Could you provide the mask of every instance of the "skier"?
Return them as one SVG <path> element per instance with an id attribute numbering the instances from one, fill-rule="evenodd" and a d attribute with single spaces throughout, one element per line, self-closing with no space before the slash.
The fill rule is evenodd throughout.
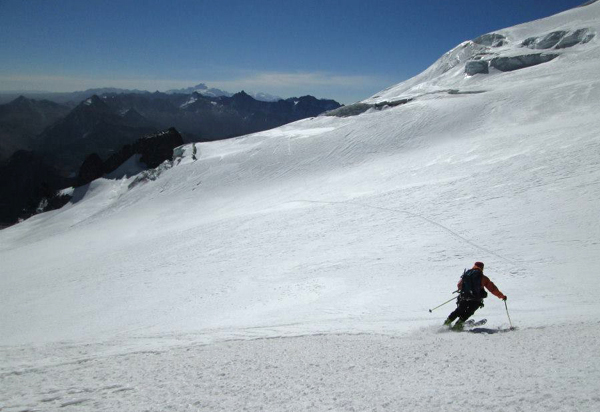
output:
<path id="1" fill-rule="evenodd" d="M 460 318 L 452 328 L 454 330 L 462 330 L 464 326 L 464 322 L 475 313 L 476 310 L 484 306 L 483 300 L 487 295 L 485 288 L 500 299 L 506 301 L 508 297 L 502 293 L 488 277 L 483 274 L 484 263 L 480 262 L 475 262 L 473 268 L 464 272 L 458 284 L 459 296 L 457 300 L 457 309 L 450 314 L 443 325 L 449 326 L 456 318 Z"/>

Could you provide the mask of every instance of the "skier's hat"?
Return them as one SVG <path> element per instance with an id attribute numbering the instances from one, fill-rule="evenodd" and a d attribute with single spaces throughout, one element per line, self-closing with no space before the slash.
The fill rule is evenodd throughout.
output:
<path id="1" fill-rule="evenodd" d="M 475 262 L 474 266 L 478 267 L 482 269 L 484 268 L 484 263 L 479 261 Z"/>

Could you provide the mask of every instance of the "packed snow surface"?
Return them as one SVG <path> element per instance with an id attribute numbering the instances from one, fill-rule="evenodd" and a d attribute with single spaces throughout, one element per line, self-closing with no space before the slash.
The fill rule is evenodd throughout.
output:
<path id="1" fill-rule="evenodd" d="M 192 159 L 192 146 L 183 147 L 183 155 L 145 180 L 138 176 L 100 179 L 74 191 L 71 204 L 0 231 L 0 408 L 4 411 L 49 410 L 116 410 L 139 411 L 190 410 L 410 410 L 599 411 L 600 358 L 596 355 L 600 315 L 596 291 L 600 256 L 600 78 L 600 53 L 597 39 L 562 50 L 553 61 L 515 71 L 466 76 L 463 70 L 472 50 L 461 44 L 424 73 L 364 101 L 370 103 L 412 98 L 409 103 L 343 118 L 325 117 L 304 120 L 272 130 L 220 142 L 196 143 L 198 161 Z M 492 295 L 474 317 L 489 321 L 473 333 L 448 333 L 439 327 L 453 306 L 452 302 L 431 313 L 427 310 L 451 298 L 460 274 L 476 260 L 485 261 L 485 272 L 508 297 L 507 306 Z M 508 41 L 493 53 L 517 53 L 522 40 L 559 30 L 600 29 L 600 2 L 539 21 L 499 31 Z M 510 330 L 507 307 L 516 330 Z"/>

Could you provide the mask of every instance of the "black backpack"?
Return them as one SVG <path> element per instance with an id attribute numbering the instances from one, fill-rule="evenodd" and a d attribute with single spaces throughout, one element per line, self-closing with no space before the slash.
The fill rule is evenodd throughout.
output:
<path id="1" fill-rule="evenodd" d="M 488 296 L 481 284 L 483 274 L 481 270 L 477 269 L 471 269 L 467 270 L 465 269 L 461 277 L 462 281 L 462 285 L 461 289 L 460 294 L 461 299 L 468 300 L 481 300 Z"/>

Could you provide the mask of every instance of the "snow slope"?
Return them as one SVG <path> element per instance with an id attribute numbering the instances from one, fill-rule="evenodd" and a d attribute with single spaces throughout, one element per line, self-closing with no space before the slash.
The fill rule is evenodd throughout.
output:
<path id="1" fill-rule="evenodd" d="M 191 148 L 154 180 L 140 181 L 140 175 L 119 180 L 101 179 L 75 191 L 73 202 L 57 211 L 42 214 L 0 232 L 0 357 L 0 407 L 8 411 L 72 408 L 87 410 L 400 410 L 598 410 L 600 362 L 594 352 L 600 316 L 595 290 L 600 259 L 600 185 L 599 152 L 600 52 L 596 36 L 590 42 L 557 51 L 560 56 L 547 63 L 515 71 L 465 76 L 463 64 L 482 48 L 461 44 L 422 74 L 366 100 L 365 104 L 414 98 L 406 104 L 344 118 L 323 116 L 231 140 L 198 144 L 198 161 L 191 160 Z M 437 331 L 452 304 L 431 313 L 426 310 L 450 298 L 460 274 L 477 259 L 486 262 L 486 273 L 506 295 L 517 331 L 494 333 L 509 326 L 504 304 L 492 296 L 476 316 L 490 319 L 481 334 L 450 334 Z M 491 51 L 505 56 L 519 53 L 522 40 L 562 29 L 600 31 L 600 2 L 545 19 L 500 31 L 509 43 Z M 475 396 L 457 398 L 468 378 Z M 465 363 L 464 348 L 475 348 L 472 357 Z"/>

